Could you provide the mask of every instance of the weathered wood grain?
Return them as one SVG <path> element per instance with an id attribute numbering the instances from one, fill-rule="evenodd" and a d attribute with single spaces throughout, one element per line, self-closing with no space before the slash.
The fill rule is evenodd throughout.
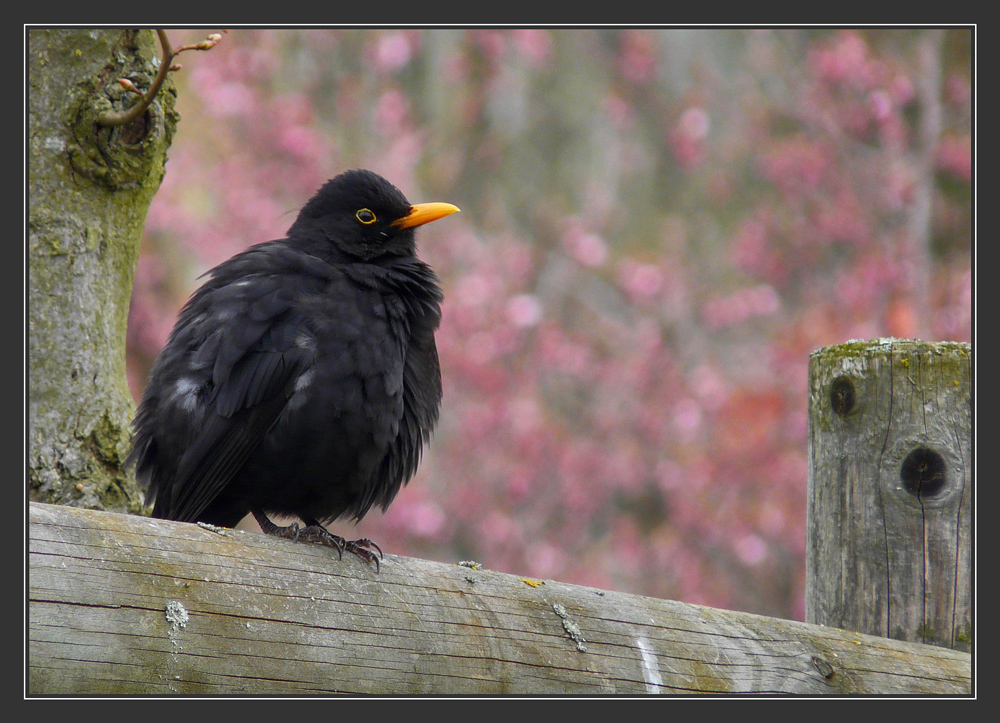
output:
<path id="1" fill-rule="evenodd" d="M 387 555 L 379 572 L 350 555 L 339 561 L 334 550 L 238 531 L 217 532 L 196 525 L 32 503 L 30 508 L 28 693 L 33 694 L 440 694 L 857 693 L 970 693 L 969 654 L 794 622 L 554 582 L 530 580 L 489 570 Z"/>
<path id="2" fill-rule="evenodd" d="M 806 621 L 909 641 L 933 644 L 970 651 L 972 636 L 972 558 L 971 347 L 967 344 L 881 339 L 822 348 L 810 357 L 809 448 Z"/>

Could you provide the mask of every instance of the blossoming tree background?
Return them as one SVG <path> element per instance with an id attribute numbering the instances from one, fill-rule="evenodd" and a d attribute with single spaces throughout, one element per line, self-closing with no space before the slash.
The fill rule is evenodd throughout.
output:
<path id="1" fill-rule="evenodd" d="M 463 213 L 418 233 L 421 254 L 443 279 L 446 298 L 438 342 L 446 388 L 441 421 L 418 474 L 384 515 L 374 510 L 357 526 L 333 525 L 340 534 L 372 537 L 388 552 L 446 561 L 478 560 L 485 568 L 788 618 L 803 618 L 806 457 L 806 372 L 810 352 L 823 345 L 880 336 L 969 341 L 972 333 L 972 30 L 483 29 L 373 29 L 231 30 L 213 51 L 187 58 L 175 77 L 181 119 L 162 186 L 149 213 L 131 308 L 128 369 L 136 398 L 183 302 L 207 269 L 251 244 L 283 236 L 301 206 L 324 181 L 346 168 L 367 167 L 391 179 L 413 201 L 455 202 Z M 169 31 L 174 43 L 196 42 L 216 29 Z"/>

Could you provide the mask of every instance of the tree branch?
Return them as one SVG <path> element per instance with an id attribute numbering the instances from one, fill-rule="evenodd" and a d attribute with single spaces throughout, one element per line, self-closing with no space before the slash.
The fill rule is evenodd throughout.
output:
<path id="1" fill-rule="evenodd" d="M 128 79 L 122 78 L 118 80 L 126 90 L 141 94 L 141 98 L 136 104 L 124 111 L 110 111 L 103 114 L 97 119 L 98 125 L 109 126 L 116 126 L 128 124 L 143 114 L 155 98 L 169 72 L 182 67 L 173 63 L 174 59 L 182 52 L 189 50 L 209 50 L 221 41 L 222 35 L 214 32 L 203 42 L 193 45 L 184 45 L 174 51 L 164 30 L 156 29 L 161 45 L 161 62 L 159 70 L 150 88 L 143 95 Z"/>

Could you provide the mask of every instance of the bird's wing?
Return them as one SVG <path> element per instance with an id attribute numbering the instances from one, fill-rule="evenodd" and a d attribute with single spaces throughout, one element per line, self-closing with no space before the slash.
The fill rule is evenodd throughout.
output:
<path id="1" fill-rule="evenodd" d="M 164 469 L 173 471 L 145 481 L 156 497 L 154 516 L 193 522 L 235 476 L 283 410 L 297 378 L 310 367 L 313 352 L 303 340 L 306 325 L 295 309 L 296 296 L 323 282 L 307 276 L 269 273 L 247 273 L 246 259 L 237 258 L 217 268 L 211 281 L 201 288 L 185 307 L 154 374 L 159 388 L 152 391 L 148 410 L 145 397 L 137 418 L 138 475 L 152 475 Z"/>
<path id="2" fill-rule="evenodd" d="M 429 441 L 431 432 L 437 422 L 442 391 L 439 361 L 434 335 L 440 320 L 439 305 L 442 297 L 430 267 L 417 263 L 413 265 L 410 275 L 402 277 L 411 281 L 398 297 L 398 307 L 391 316 L 397 320 L 407 318 L 405 335 L 408 339 L 401 376 L 402 405 L 397 434 L 381 464 L 379 477 L 387 482 L 377 489 L 367 504 L 378 504 L 384 511 L 394 498 L 400 487 L 408 481 L 416 471 L 421 457 L 423 445 Z"/>
<path id="3" fill-rule="evenodd" d="M 222 341 L 213 374 L 213 392 L 206 397 L 209 409 L 199 435 L 182 456 L 171 492 L 172 519 L 193 521 L 216 497 L 239 470 L 284 409 L 295 380 L 310 365 L 309 353 L 288 339 L 302 326 L 286 311 L 245 327 L 237 334 Z M 268 321 L 257 342 L 247 347 L 242 344 Z"/>

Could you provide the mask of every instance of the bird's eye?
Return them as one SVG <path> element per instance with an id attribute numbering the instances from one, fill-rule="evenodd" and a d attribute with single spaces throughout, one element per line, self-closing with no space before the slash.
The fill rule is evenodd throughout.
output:
<path id="1" fill-rule="evenodd" d="M 377 220 L 375 214 L 370 210 L 366 208 L 356 211 L 356 218 L 363 224 L 368 225 L 373 223 Z"/>

